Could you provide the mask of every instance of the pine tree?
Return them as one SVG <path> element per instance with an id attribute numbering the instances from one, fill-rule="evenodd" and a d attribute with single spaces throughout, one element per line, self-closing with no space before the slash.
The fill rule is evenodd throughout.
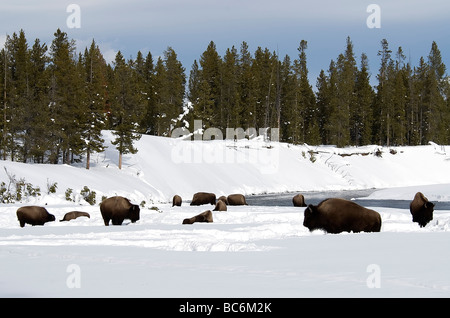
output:
<path id="1" fill-rule="evenodd" d="M 216 127 L 220 129 L 225 128 L 226 119 L 221 109 L 221 68 L 222 60 L 217 52 L 215 43 L 211 41 L 206 49 L 200 57 L 201 75 L 201 85 L 204 86 L 206 83 L 210 88 L 203 87 L 202 94 L 204 98 L 207 90 L 211 101 L 203 101 L 202 108 L 207 105 L 211 105 L 211 111 L 208 111 L 211 117 L 205 120 L 209 121 L 208 126 Z M 194 103 L 194 109 L 196 106 Z M 203 119 L 202 117 L 197 119 Z"/>
<path id="2" fill-rule="evenodd" d="M 240 109 L 239 86 L 239 75 L 238 54 L 234 45 L 231 49 L 227 49 L 224 58 L 222 69 L 222 101 L 223 115 L 225 119 L 224 123 L 226 127 L 231 127 L 238 128 L 240 122 L 239 115 Z"/>
<path id="3" fill-rule="evenodd" d="M 315 95 L 310 84 L 309 84 L 306 52 L 307 46 L 307 41 L 302 40 L 298 48 L 299 54 L 299 59 L 294 61 L 294 68 L 298 83 L 298 106 L 300 117 L 300 127 L 301 135 L 297 138 L 307 143 L 316 144 L 320 144 L 319 131 L 319 114 L 316 105 Z"/>
<path id="4" fill-rule="evenodd" d="M 361 56 L 361 64 L 360 69 L 357 73 L 355 87 L 355 92 L 356 98 L 355 109 L 352 115 L 352 121 L 353 125 L 351 128 L 351 137 L 356 145 L 363 145 L 371 143 L 372 139 L 372 107 L 374 100 L 374 93 L 370 83 L 370 76 L 368 70 L 368 60 L 367 56 L 364 52 Z"/>
<path id="5" fill-rule="evenodd" d="M 114 78 L 111 105 L 111 118 L 114 130 L 113 133 L 116 137 L 112 143 L 119 152 L 119 169 L 122 169 L 122 161 L 123 154 L 133 153 L 134 155 L 139 150 L 133 146 L 134 141 L 139 140 L 141 136 L 137 131 L 136 126 L 137 126 L 139 110 L 137 106 L 136 86 L 130 65 L 126 63 L 124 58 L 120 51 L 116 55 L 114 64 Z"/>
<path id="6" fill-rule="evenodd" d="M 62 155 L 63 163 L 70 164 L 70 157 L 72 146 L 72 142 L 79 139 L 79 132 L 73 122 L 73 114 L 76 110 L 78 106 L 77 101 L 77 91 L 80 87 L 76 84 L 75 47 L 75 41 L 69 40 L 67 34 L 59 29 L 54 34 L 55 37 L 52 43 L 50 51 L 51 63 L 49 67 L 51 75 L 50 84 L 50 107 L 52 124 L 49 129 L 54 147 L 51 151 L 49 161 L 56 164 Z"/>
<path id="7" fill-rule="evenodd" d="M 80 72 L 84 77 L 83 81 L 85 90 L 85 102 L 83 106 L 79 122 L 81 133 L 81 137 L 83 142 L 81 148 L 86 154 L 86 169 L 90 169 L 90 156 L 92 152 L 103 152 L 105 148 L 103 144 L 104 142 L 101 131 L 105 128 L 106 96 L 106 63 L 101 53 L 99 48 L 93 40 L 89 49 L 85 51 L 84 57 Z"/>

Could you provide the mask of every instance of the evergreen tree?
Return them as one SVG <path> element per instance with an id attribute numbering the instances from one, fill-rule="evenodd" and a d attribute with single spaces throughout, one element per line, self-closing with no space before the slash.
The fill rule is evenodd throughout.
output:
<path id="1" fill-rule="evenodd" d="M 316 144 L 320 144 L 319 131 L 319 114 L 316 106 L 316 102 L 314 93 L 308 79 L 307 59 L 306 57 L 307 41 L 302 40 L 298 49 L 299 53 L 299 59 L 294 61 L 294 69 L 298 84 L 298 112 L 300 116 L 300 123 L 299 121 L 301 135 L 297 139 L 307 143 Z"/>
<path id="2" fill-rule="evenodd" d="M 77 94 L 79 87 L 76 83 L 75 46 L 75 41 L 69 40 L 67 34 L 59 29 L 54 34 L 55 37 L 52 43 L 50 51 L 51 63 L 49 67 L 51 76 L 50 83 L 50 110 L 52 123 L 49 128 L 53 146 L 49 159 L 53 163 L 58 163 L 59 159 L 62 155 L 63 163 L 70 164 L 71 160 L 70 156 L 72 147 L 76 146 L 72 143 L 79 139 L 79 132 L 73 121 L 73 115 L 78 107 Z"/>
<path id="3" fill-rule="evenodd" d="M 101 133 L 105 126 L 106 96 L 106 64 L 99 48 L 93 40 L 89 49 L 85 51 L 82 67 L 80 71 L 84 77 L 85 101 L 81 111 L 79 123 L 81 132 L 81 137 L 83 142 L 81 148 L 86 154 L 86 169 L 90 169 L 90 156 L 92 152 L 103 152 L 105 148 L 103 144 L 104 140 Z"/>
<path id="4" fill-rule="evenodd" d="M 374 93 L 370 83 L 370 75 L 368 71 L 368 60 L 367 55 L 363 53 L 361 56 L 361 64 L 360 68 L 357 72 L 355 87 L 355 96 L 356 98 L 355 109 L 352 115 L 352 124 L 351 137 L 356 145 L 365 145 L 371 143 L 372 139 L 372 107 L 374 100 Z"/>
<path id="5" fill-rule="evenodd" d="M 138 149 L 134 147 L 133 143 L 141 137 L 137 130 L 138 115 L 140 110 L 137 106 L 136 84 L 130 65 L 126 63 L 124 58 L 120 51 L 116 55 L 114 65 L 114 77 L 111 104 L 111 118 L 113 125 L 113 133 L 116 137 L 112 143 L 119 152 L 119 169 L 122 169 L 122 161 L 123 154 L 133 153 L 137 153 Z"/>

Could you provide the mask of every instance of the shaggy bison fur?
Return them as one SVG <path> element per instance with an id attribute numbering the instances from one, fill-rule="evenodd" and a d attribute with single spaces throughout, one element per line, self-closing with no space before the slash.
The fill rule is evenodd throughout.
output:
<path id="1" fill-rule="evenodd" d="M 20 226 L 24 228 L 25 224 L 29 224 L 33 226 L 38 225 L 43 225 L 47 222 L 55 221 L 55 216 L 49 213 L 45 208 L 37 206 L 25 206 L 19 208 L 16 213 Z"/>
<path id="2" fill-rule="evenodd" d="M 417 192 L 413 200 L 410 204 L 410 211 L 413 217 L 412 221 L 419 223 L 420 227 L 424 227 L 433 219 L 434 203 L 428 201 L 428 200 L 421 192 Z"/>
<path id="3" fill-rule="evenodd" d="M 292 202 L 293 200 L 293 205 L 296 207 L 306 207 L 307 205 L 305 203 L 304 196 L 302 194 L 298 194 L 294 196 Z"/>
<path id="4" fill-rule="evenodd" d="M 209 210 L 206 211 L 201 213 L 191 218 L 187 218 L 183 220 L 182 224 L 192 224 L 196 222 L 206 222 L 210 223 L 214 221 L 213 220 L 212 212 Z"/>
<path id="5" fill-rule="evenodd" d="M 101 213 L 104 221 L 105 226 L 109 226 L 109 221 L 112 220 L 112 225 L 121 225 L 125 219 L 130 219 L 133 224 L 140 219 L 140 209 L 138 205 L 131 204 L 130 200 L 126 198 L 119 196 L 115 196 L 106 199 L 101 203 L 100 208 Z"/>
<path id="6" fill-rule="evenodd" d="M 193 198 L 190 204 L 191 206 L 196 205 L 210 204 L 215 205 L 216 203 L 216 196 L 214 193 L 198 192 L 193 195 Z"/>
<path id="7" fill-rule="evenodd" d="M 379 213 L 370 209 L 368 209 L 348 200 L 335 198 L 331 198 L 323 201 L 316 206 L 311 204 L 304 210 L 304 220 L 303 225 L 311 231 L 317 229 L 321 229 L 329 233 L 337 234 L 345 231 L 348 232 L 379 232 L 381 228 L 381 217 Z"/>
<path id="8" fill-rule="evenodd" d="M 231 194 L 227 197 L 228 205 L 248 205 L 244 196 L 245 195 L 239 194 Z"/>

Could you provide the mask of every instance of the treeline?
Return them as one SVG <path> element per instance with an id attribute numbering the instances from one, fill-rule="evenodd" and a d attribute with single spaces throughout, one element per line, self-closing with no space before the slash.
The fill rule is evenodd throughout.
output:
<path id="1" fill-rule="evenodd" d="M 347 38 L 345 51 L 329 63 L 328 70 L 321 70 L 314 90 L 308 79 L 307 56 L 307 41 L 301 41 L 298 50 L 298 56 L 293 62 L 287 54 L 281 61 L 276 52 L 258 47 L 252 56 L 245 41 L 238 50 L 234 47 L 226 50 L 224 57 L 220 57 L 212 41 L 198 61 L 194 61 L 189 77 L 188 98 L 193 104 L 193 114 L 195 118 L 202 118 L 204 126 L 224 127 L 279 127 L 282 141 L 313 144 L 334 144 L 338 146 L 359 145 L 374 143 L 388 145 L 412 145 L 425 144 L 432 140 L 438 143 L 448 143 L 450 139 L 449 83 L 437 44 L 433 41 L 428 58 L 420 58 L 418 67 L 414 67 L 408 62 L 401 47 L 393 54 L 384 38 L 378 53 L 382 62 L 376 77 L 379 85 L 371 87 L 367 55 L 363 53 L 357 61 L 351 40 Z"/>
<path id="2" fill-rule="evenodd" d="M 192 126 L 195 119 L 201 119 L 205 128 L 254 128 L 273 127 L 280 128 L 280 140 L 292 143 L 358 145 L 373 143 L 391 145 L 412 145 L 425 144 L 430 140 L 445 144 L 450 142 L 449 83 L 437 44 L 433 42 L 428 56 L 419 60 L 418 66 L 413 67 L 407 60 L 400 46 L 393 55 L 386 40 L 382 40 L 379 54 L 381 63 L 377 74 L 378 86 L 371 87 L 367 56 L 363 54 L 356 60 L 351 39 L 347 38 L 345 51 L 329 64 L 328 69 L 321 71 L 314 88 L 308 81 L 307 41 L 300 41 L 298 56 L 292 61 L 288 54 L 281 60 L 277 53 L 260 47 L 252 54 L 246 42 L 241 43 L 239 50 L 234 47 L 227 49 L 222 58 L 211 41 L 198 60 L 194 61 L 188 77 L 174 50 L 170 47 L 155 61 L 150 52 L 145 56 L 138 51 L 135 59 L 126 60 L 119 50 L 113 63 L 107 64 L 95 40 L 81 53 L 76 53 L 75 42 L 58 29 L 50 46 L 37 39 L 30 46 L 23 30 L 8 37 L 0 55 L 0 156 L 4 159 L 27 162 L 70 164 L 85 157 L 89 169 L 90 153 L 104 151 L 105 146 L 100 130 L 107 129 L 114 131 L 116 138 L 113 142 L 119 153 L 119 167 L 122 154 L 137 152 L 133 144 L 143 133 L 169 137 L 174 127 Z"/>
<path id="3" fill-rule="evenodd" d="M 113 143 L 119 152 L 119 167 L 121 167 L 123 154 L 137 152 L 132 142 L 138 139 L 142 133 L 165 135 L 174 127 L 177 116 L 182 113 L 186 82 L 185 70 L 177 59 L 176 53 L 169 47 L 155 63 L 150 52 L 145 57 L 139 51 L 135 59 L 126 60 L 119 50 L 112 65 L 106 63 L 95 40 L 83 53 L 76 54 L 75 42 L 69 39 L 66 33 L 58 29 L 55 33 L 50 47 L 36 39 L 33 45 L 29 46 L 23 30 L 7 37 L 4 49 L 0 53 L 0 124 L 0 153 L 2 158 L 25 162 L 70 164 L 85 157 L 89 169 L 90 153 L 104 151 L 106 145 L 101 137 L 101 129 L 112 129 L 116 137 Z"/>

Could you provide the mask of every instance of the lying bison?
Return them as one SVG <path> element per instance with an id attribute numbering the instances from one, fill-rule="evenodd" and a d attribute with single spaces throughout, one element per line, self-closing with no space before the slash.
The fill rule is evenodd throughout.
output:
<path id="1" fill-rule="evenodd" d="M 55 216 L 49 213 L 45 208 L 37 206 L 25 206 L 19 208 L 16 213 L 20 226 L 24 228 L 25 224 L 29 224 L 33 226 L 38 225 L 43 225 L 47 222 L 55 221 Z"/>
<path id="2" fill-rule="evenodd" d="M 379 213 L 361 206 L 351 201 L 335 198 L 331 198 L 323 201 L 316 206 L 311 204 L 304 210 L 304 220 L 303 225 L 311 231 L 317 229 L 321 229 L 329 233 L 337 234 L 345 231 L 352 232 L 379 232 L 381 228 L 381 217 Z"/>
<path id="3" fill-rule="evenodd" d="M 77 211 L 73 211 L 66 213 L 63 218 L 63 219 L 60 220 L 60 222 L 67 221 L 69 221 L 77 218 L 81 216 L 84 216 L 90 218 L 90 217 L 89 213 L 85 212 Z"/>
<path id="4" fill-rule="evenodd" d="M 421 227 L 425 227 L 427 223 L 428 223 L 433 219 L 434 203 L 428 201 L 428 200 L 421 192 L 417 192 L 413 200 L 410 204 L 410 211 L 413 217 L 412 221 L 418 223 Z"/>
<path id="5" fill-rule="evenodd" d="M 307 205 L 305 203 L 304 196 L 302 194 L 298 194 L 294 196 L 292 202 L 293 200 L 293 205 L 296 207 L 306 207 Z"/>
<path id="6" fill-rule="evenodd" d="M 222 200 L 218 200 L 215 207 L 213 211 L 227 211 L 227 207 L 226 203 Z"/>
<path id="7" fill-rule="evenodd" d="M 190 204 L 191 206 L 196 205 L 210 204 L 215 205 L 216 203 L 216 196 L 214 193 L 198 192 L 193 195 L 193 198 Z"/>
<path id="8" fill-rule="evenodd" d="M 212 212 L 209 210 L 206 211 L 201 213 L 191 218 L 184 219 L 182 223 L 183 224 L 192 224 L 196 222 L 206 222 L 210 223 L 214 221 L 213 220 Z"/>
<path id="9" fill-rule="evenodd" d="M 172 207 L 175 206 L 181 206 L 182 202 L 182 198 L 178 195 L 174 195 L 172 202 L 173 203 Z"/>
<path id="10" fill-rule="evenodd" d="M 138 205 L 131 204 L 130 200 L 126 198 L 119 196 L 115 196 L 106 199 L 101 203 L 100 208 L 101 213 L 104 221 L 105 226 L 109 226 L 109 221 L 112 220 L 112 225 L 121 225 L 125 219 L 130 219 L 133 224 L 140 219 L 140 209 Z"/>
<path id="11" fill-rule="evenodd" d="M 232 194 L 227 197 L 228 205 L 248 205 L 244 196 L 245 195 L 239 194 Z"/>

